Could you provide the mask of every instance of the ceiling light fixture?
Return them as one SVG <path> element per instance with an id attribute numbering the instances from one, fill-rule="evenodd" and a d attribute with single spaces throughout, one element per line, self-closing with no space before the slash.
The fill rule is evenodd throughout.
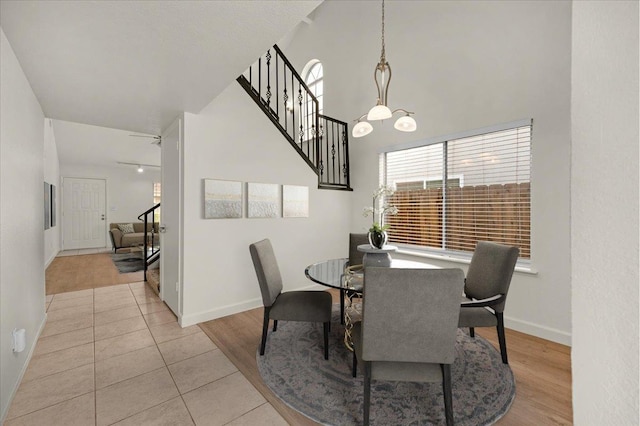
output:
<path id="1" fill-rule="evenodd" d="M 122 162 L 118 161 L 117 164 L 127 165 L 136 166 L 136 169 L 138 173 L 142 173 L 144 172 L 144 168 L 149 167 L 160 168 L 160 166 L 156 165 L 146 164 L 142 163 Z"/>
<path id="2" fill-rule="evenodd" d="M 376 105 L 370 109 L 368 113 L 363 115 L 355 121 L 357 122 L 352 131 L 353 137 L 357 138 L 365 136 L 373 131 L 373 127 L 368 121 L 384 120 L 392 117 L 396 112 L 400 112 L 404 114 L 394 123 L 394 128 L 400 131 L 409 132 L 415 131 L 417 127 L 415 120 L 410 116 L 415 113 L 402 109 L 397 109 L 392 112 L 387 105 L 388 99 L 388 90 L 389 84 L 392 74 L 390 65 L 386 60 L 385 52 L 384 25 L 384 0 L 382 0 L 382 47 L 380 60 L 374 71 L 374 79 L 377 88 L 378 96 Z M 367 121 L 364 121 L 365 116 Z"/>

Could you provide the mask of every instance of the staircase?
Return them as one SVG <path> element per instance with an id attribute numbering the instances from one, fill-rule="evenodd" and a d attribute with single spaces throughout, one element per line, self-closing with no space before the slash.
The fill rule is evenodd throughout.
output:
<path id="1" fill-rule="evenodd" d="M 318 113 L 318 101 L 277 45 L 274 45 L 247 70 L 237 78 L 238 82 L 262 110 L 303 159 L 318 176 L 318 189 L 351 190 L 349 176 L 348 124 L 344 122 Z"/>
<path id="2" fill-rule="evenodd" d="M 159 269 L 150 268 L 151 265 L 160 259 L 160 241 L 158 233 L 158 224 L 154 219 L 156 212 L 158 212 L 161 204 L 159 203 L 138 216 L 138 220 L 144 221 L 144 241 L 147 243 L 143 246 L 144 280 L 149 283 L 153 290 L 158 294 L 160 290 Z M 153 224 L 150 233 L 148 226 L 149 222 Z"/>

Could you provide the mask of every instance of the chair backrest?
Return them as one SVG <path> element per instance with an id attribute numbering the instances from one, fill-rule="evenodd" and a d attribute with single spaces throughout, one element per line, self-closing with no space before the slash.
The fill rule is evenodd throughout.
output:
<path id="1" fill-rule="evenodd" d="M 364 253 L 357 250 L 357 245 L 368 244 L 368 234 L 361 234 L 349 233 L 349 264 L 350 266 L 363 264 L 363 259 Z"/>
<path id="2" fill-rule="evenodd" d="M 506 298 L 512 276 L 519 254 L 519 248 L 507 246 L 491 242 L 481 241 L 478 242 L 467 272 L 465 287 L 465 294 L 469 297 L 477 299 L 481 299 L 493 296 L 497 294 L 504 294 Z M 503 312 L 506 300 L 501 303 L 493 307 L 496 312 Z"/>
<path id="3" fill-rule="evenodd" d="M 362 358 L 366 361 L 388 361 L 451 364 L 456 356 L 454 350 L 460 310 L 460 303 L 464 282 L 464 272 L 460 269 L 411 269 L 372 267 L 367 267 L 364 276 L 364 288 L 362 334 Z"/>
<path id="4" fill-rule="evenodd" d="M 266 307 L 270 307 L 274 302 L 283 289 L 282 279 L 274 252 L 271 243 L 268 238 L 250 245 L 250 252 L 258 280 L 264 305 Z"/>

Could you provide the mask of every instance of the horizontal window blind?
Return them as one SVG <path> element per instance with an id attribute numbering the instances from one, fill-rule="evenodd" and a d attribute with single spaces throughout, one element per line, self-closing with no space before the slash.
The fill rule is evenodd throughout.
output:
<path id="1" fill-rule="evenodd" d="M 530 210 L 531 124 L 504 130 L 381 154 L 380 180 L 382 184 L 395 186 L 396 192 L 389 201 L 398 206 L 399 214 L 385 218 L 386 223 L 390 225 L 389 235 L 392 242 L 451 251 L 473 252 L 478 241 L 491 241 L 520 247 L 520 258 L 530 258 Z"/>

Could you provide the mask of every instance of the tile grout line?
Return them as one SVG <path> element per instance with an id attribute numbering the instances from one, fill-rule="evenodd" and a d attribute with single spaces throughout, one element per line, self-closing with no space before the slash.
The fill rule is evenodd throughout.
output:
<path id="1" fill-rule="evenodd" d="M 271 405 L 265 398 L 265 402 L 242 414 L 242 415 L 235 418 L 224 424 L 223 426 L 227 425 L 244 416 L 250 413 L 255 411 L 260 408 L 266 405 Z"/>
<path id="2" fill-rule="evenodd" d="M 171 364 L 168 364 L 166 359 L 159 347 L 159 344 L 151 330 L 151 328 L 147 322 L 147 328 L 153 339 L 156 345 L 156 347 L 161 356 L 162 360 L 165 365 L 166 370 L 167 370 L 182 401 L 193 423 L 197 424 L 195 419 L 184 398 L 185 394 L 196 390 L 215 382 L 219 380 L 227 377 L 239 371 L 236 367 L 236 371 L 205 384 L 196 388 L 192 389 L 187 392 L 183 394 L 176 382 L 173 374 L 169 366 L 174 365 L 180 362 L 186 361 L 202 355 L 206 353 L 212 352 L 219 349 L 214 343 L 215 348 L 209 351 L 189 357 Z M 182 336 L 162 342 L 160 343 L 164 343 L 180 339 L 197 333 L 195 332 L 184 336 Z M 158 326 L 165 325 L 163 324 L 158 324 Z M 201 332 L 203 330 L 198 330 Z M 138 306 L 140 305 L 138 302 Z M 247 413 L 243 413 L 243 415 Z M 146 317 L 145 322 L 146 324 Z M 144 313 L 143 316 L 144 319 Z"/>
<path id="3" fill-rule="evenodd" d="M 72 400 L 88 394 L 93 392 L 94 396 L 94 405 L 95 403 L 95 354 L 94 356 L 94 364 L 93 368 L 94 374 L 94 383 L 93 390 L 82 394 L 76 395 L 67 399 L 59 401 L 55 403 L 24 414 L 20 416 L 10 419 L 6 419 L 15 421 L 16 419 L 30 415 L 38 412 Z M 77 365 L 71 368 L 66 369 L 55 373 L 48 374 L 26 382 L 22 382 L 20 383 L 28 383 L 32 381 L 39 380 L 57 374 L 67 372 L 74 369 L 90 365 L 90 363 L 86 363 L 88 364 Z M 50 352 L 43 355 L 47 355 L 64 350 L 86 345 L 87 343 L 82 344 L 74 346 Z M 44 312 L 48 312 L 48 309 Z M 95 347 L 94 349 L 94 355 L 95 353 Z M 85 329 L 90 327 L 85 327 Z"/>
<path id="4" fill-rule="evenodd" d="M 162 311 L 150 312 L 146 314 L 142 313 L 141 304 L 136 295 L 139 291 L 134 292 L 134 288 L 131 288 L 132 283 L 126 283 L 129 291 L 129 295 L 133 296 L 139 311 L 144 321 L 145 328 L 138 330 L 136 330 L 113 337 L 120 337 L 147 329 L 153 340 L 153 344 L 143 348 L 135 349 L 140 350 L 154 346 L 160 355 L 166 370 L 169 374 L 181 400 L 188 412 L 192 422 L 196 423 L 194 418 L 191 412 L 188 408 L 183 394 L 178 387 L 174 377 L 169 367 L 170 365 L 174 365 L 181 362 L 187 361 L 196 357 L 219 350 L 226 358 L 226 355 L 215 345 L 215 347 L 202 353 L 188 357 L 179 361 L 168 364 L 165 358 L 159 348 L 159 344 L 156 337 L 151 331 L 151 327 L 159 327 L 173 323 L 173 321 L 158 324 L 150 325 L 145 315 L 150 315 L 162 312 Z M 96 323 L 96 300 L 100 298 L 93 287 L 91 293 L 91 308 L 90 312 L 92 316 L 92 326 L 71 330 L 45 337 L 51 337 L 70 332 L 91 328 L 92 337 L 90 342 L 80 344 L 50 352 L 44 355 L 52 354 L 64 350 L 75 348 L 90 343 L 93 348 L 92 358 L 93 376 L 93 390 L 89 392 L 69 398 L 63 401 L 58 402 L 52 406 L 67 402 L 76 398 L 87 395 L 92 392 L 93 393 L 94 409 L 94 425 L 98 425 L 97 418 L 98 413 L 97 394 L 97 370 L 96 366 L 97 362 L 97 351 L 96 328 L 98 326 Z M 160 343 L 167 343 L 194 335 L 201 331 L 210 340 L 207 334 L 200 328 L 197 328 L 191 333 L 171 338 Z M 236 370 L 201 386 L 191 389 L 187 392 L 185 394 L 196 390 L 237 373 L 241 373 L 236 366 Z M 169 401 L 174 398 L 169 398 L 169 399 L 153 406 L 133 414 L 125 418 L 131 417 L 148 410 L 148 409 L 156 407 Z M 44 309 L 47 313 L 52 302 L 56 299 L 56 295 L 52 295 L 51 300 Z M 242 414 L 231 421 L 243 416 L 248 413 L 263 405 L 264 403 Z M 122 307 L 119 306 L 102 312 L 126 308 L 126 306 Z M 51 407 L 51 406 L 41 408 L 30 413 L 24 414 L 27 415 Z M 104 389 L 122 382 L 123 380 L 102 388 Z M 160 367 L 144 374 L 161 370 L 163 367 Z M 85 364 L 72 367 L 77 368 L 89 365 L 90 363 Z M 149 301 L 143 295 L 141 295 L 141 301 Z M 77 309 L 79 306 L 70 306 L 72 307 L 62 309 Z M 117 356 L 125 355 L 134 351 L 129 351 L 118 355 Z M 141 376 L 139 375 L 124 379 L 127 380 Z M 114 323 L 119 321 L 112 321 L 103 325 Z M 158 303 L 155 300 L 149 303 Z M 68 371 L 69 369 L 61 371 L 61 372 Z M 38 378 L 50 376 L 46 375 Z M 122 320 L 124 320 L 130 319 L 129 317 Z M 71 299 L 62 299 L 65 300 L 73 300 Z M 122 422 L 123 419 L 117 420 Z M 160 303 L 164 304 L 161 300 Z M 129 305 L 132 307 L 135 305 Z"/>

